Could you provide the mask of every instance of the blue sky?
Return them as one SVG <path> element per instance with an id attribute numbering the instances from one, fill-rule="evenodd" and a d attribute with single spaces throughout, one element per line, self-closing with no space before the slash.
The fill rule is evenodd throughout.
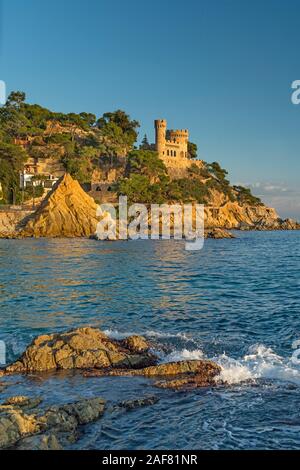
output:
<path id="1" fill-rule="evenodd" d="M 229 170 L 231 182 L 251 185 L 255 193 L 262 196 L 265 201 L 278 209 L 281 216 L 300 216 L 300 197 L 299 180 L 300 106 L 291 104 L 291 82 L 300 78 L 300 62 L 298 48 L 300 41 L 300 0 L 188 0 L 181 2 L 174 0 L 62 0 L 43 1 L 37 0 L 2 0 L 1 23 L 0 78 L 6 82 L 8 91 L 19 89 L 27 92 L 28 102 L 37 102 L 54 110 L 68 112 L 90 111 L 98 115 L 121 107 L 141 123 L 140 136 L 146 132 L 151 142 L 154 138 L 153 119 L 165 117 L 171 128 L 189 128 L 191 140 L 197 143 L 200 157 L 208 161 L 218 161 Z"/>

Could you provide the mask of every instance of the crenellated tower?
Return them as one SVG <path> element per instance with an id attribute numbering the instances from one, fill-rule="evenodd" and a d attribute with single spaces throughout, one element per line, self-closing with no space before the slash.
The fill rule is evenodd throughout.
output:
<path id="1" fill-rule="evenodd" d="M 164 119 L 155 120 L 155 148 L 159 155 L 161 159 L 166 159 L 172 157 L 183 159 L 188 158 L 188 144 L 189 134 L 187 129 L 175 130 L 167 130 L 167 121 Z"/>
<path id="2" fill-rule="evenodd" d="M 157 119 L 159 120 L 155 120 L 155 148 L 159 155 L 160 156 L 164 155 L 166 140 L 166 130 L 167 124 L 166 120 L 162 119 Z"/>

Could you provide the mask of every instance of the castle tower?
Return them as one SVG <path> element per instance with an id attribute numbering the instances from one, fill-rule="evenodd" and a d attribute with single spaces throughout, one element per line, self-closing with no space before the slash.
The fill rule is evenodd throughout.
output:
<path id="1" fill-rule="evenodd" d="M 187 129 L 182 129 L 180 130 L 170 130 L 169 133 L 169 137 L 171 141 L 175 141 L 181 144 L 187 144 L 188 142 L 189 134 Z"/>
<path id="2" fill-rule="evenodd" d="M 164 155 L 165 148 L 166 142 L 166 130 L 167 124 L 166 120 L 162 119 L 160 120 L 155 120 L 155 148 L 159 155 L 160 156 Z"/>

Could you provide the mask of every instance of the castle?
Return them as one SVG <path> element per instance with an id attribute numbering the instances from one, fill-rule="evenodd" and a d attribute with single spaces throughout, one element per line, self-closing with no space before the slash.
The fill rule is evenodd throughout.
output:
<path id="1" fill-rule="evenodd" d="M 165 160 L 169 160 L 168 156 L 169 157 L 174 157 L 177 159 L 184 159 L 188 158 L 188 142 L 189 134 L 187 129 L 179 130 L 167 130 L 167 121 L 164 119 L 154 120 L 155 128 L 155 149 L 158 153 L 159 157 Z"/>

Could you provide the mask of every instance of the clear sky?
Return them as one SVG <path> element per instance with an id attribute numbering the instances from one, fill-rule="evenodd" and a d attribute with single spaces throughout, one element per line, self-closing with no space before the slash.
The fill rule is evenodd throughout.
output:
<path id="1" fill-rule="evenodd" d="M 90 111 L 98 115 L 121 107 L 141 123 L 140 136 L 146 133 L 152 142 L 154 137 L 153 119 L 166 118 L 170 128 L 189 128 L 191 140 L 197 143 L 200 157 L 208 161 L 218 161 L 229 170 L 231 182 L 252 185 L 255 193 L 277 208 L 281 216 L 300 216 L 300 193 L 299 182 L 300 106 L 291 104 L 291 83 L 300 77 L 300 0 L 117 0 L 2 0 L 1 21 L 0 78 L 6 82 L 8 90 L 25 90 L 29 102 L 36 102 L 57 111 L 70 112 Z"/>

